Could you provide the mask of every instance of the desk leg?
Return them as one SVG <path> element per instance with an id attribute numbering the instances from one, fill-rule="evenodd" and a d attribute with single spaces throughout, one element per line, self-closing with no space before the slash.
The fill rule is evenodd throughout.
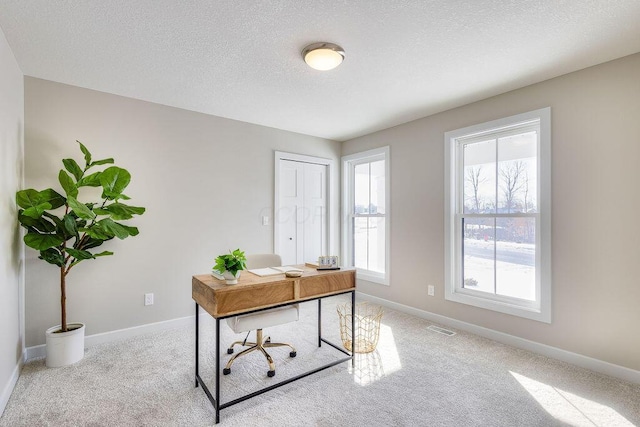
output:
<path id="1" fill-rule="evenodd" d="M 355 291 L 351 291 L 351 309 L 352 329 L 351 327 L 352 335 L 352 368 L 356 369 L 355 368 L 355 350 L 356 340 L 355 317 Z"/>
<path id="2" fill-rule="evenodd" d="M 219 423 L 220 403 L 220 344 L 220 319 L 216 318 L 216 357 L 215 370 L 216 368 L 215 379 L 216 386 L 215 397 L 216 404 L 215 407 L 215 423 L 218 424 Z"/>
<path id="3" fill-rule="evenodd" d="M 322 310 L 321 303 L 322 299 L 318 299 L 318 347 L 321 347 L 322 341 L 321 324 L 322 326 L 321 315 Z"/>
<path id="4" fill-rule="evenodd" d="M 199 367 L 199 312 L 199 308 L 198 303 L 195 303 L 195 387 L 197 388 L 199 385 L 198 381 Z"/>

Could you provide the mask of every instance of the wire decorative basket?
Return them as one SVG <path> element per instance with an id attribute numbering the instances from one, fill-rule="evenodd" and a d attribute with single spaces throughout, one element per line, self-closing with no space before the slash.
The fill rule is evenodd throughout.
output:
<path id="1" fill-rule="evenodd" d="M 343 345 L 348 351 L 352 351 L 356 353 L 369 353 L 374 351 L 379 340 L 380 324 L 383 313 L 382 308 L 365 302 L 361 303 L 357 303 L 355 307 L 355 350 L 352 350 L 352 326 L 351 303 L 342 304 L 337 307 L 337 311 L 340 319 L 340 334 Z"/>

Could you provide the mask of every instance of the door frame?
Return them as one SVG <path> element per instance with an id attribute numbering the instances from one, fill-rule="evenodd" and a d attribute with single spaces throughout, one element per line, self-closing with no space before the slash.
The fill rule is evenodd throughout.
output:
<path id="1" fill-rule="evenodd" d="M 335 250 L 333 234 L 334 229 L 335 207 L 332 202 L 333 190 L 335 179 L 335 161 L 332 159 L 293 153 L 278 151 L 274 151 L 274 189 L 273 228 L 274 232 L 273 237 L 273 253 L 278 254 L 280 246 L 279 227 L 279 208 L 280 160 L 286 160 L 307 163 L 317 164 L 327 166 L 326 198 L 327 208 L 326 216 L 327 220 L 326 228 L 327 238 L 327 247 L 330 252 L 334 252 Z M 327 254 L 328 255 L 336 255 L 332 253 Z"/>

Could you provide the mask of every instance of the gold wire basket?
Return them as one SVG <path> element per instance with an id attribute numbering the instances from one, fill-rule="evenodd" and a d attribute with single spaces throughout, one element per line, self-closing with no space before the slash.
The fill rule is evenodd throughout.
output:
<path id="1" fill-rule="evenodd" d="M 375 350 L 379 339 L 380 325 L 383 311 L 381 307 L 370 304 L 366 303 L 357 303 L 355 307 L 355 348 L 354 353 L 369 353 Z M 340 334 L 343 345 L 348 351 L 352 351 L 352 334 L 351 303 L 346 303 L 337 307 L 337 311 L 340 319 Z"/>

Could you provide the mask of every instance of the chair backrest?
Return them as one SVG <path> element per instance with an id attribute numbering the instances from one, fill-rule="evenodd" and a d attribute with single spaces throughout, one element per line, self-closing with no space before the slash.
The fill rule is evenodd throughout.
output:
<path id="1" fill-rule="evenodd" d="M 246 264 L 248 269 L 264 268 L 269 267 L 282 266 L 282 261 L 280 255 L 274 254 L 254 254 L 250 255 L 246 255 Z"/>

